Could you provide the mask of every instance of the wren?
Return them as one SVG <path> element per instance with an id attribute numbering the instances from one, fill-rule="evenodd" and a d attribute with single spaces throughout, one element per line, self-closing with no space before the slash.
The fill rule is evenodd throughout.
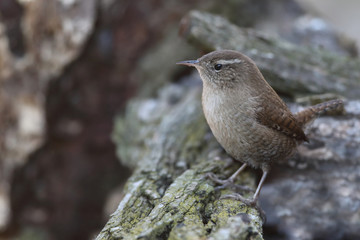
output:
<path id="1" fill-rule="evenodd" d="M 264 78 L 255 63 L 248 57 L 236 51 L 228 50 L 221 50 L 209 53 L 196 60 L 183 61 L 176 63 L 193 67 L 197 69 L 203 82 L 202 103 L 203 112 L 213 134 L 218 141 L 229 155 L 243 164 L 235 173 L 226 180 L 220 180 L 213 176 L 213 180 L 221 184 L 233 183 L 236 176 L 247 166 L 261 169 L 263 173 L 260 181 L 252 198 L 247 199 L 239 194 L 229 195 L 224 197 L 237 199 L 249 205 L 254 205 L 258 198 L 262 186 L 271 167 L 272 163 L 290 158 L 295 153 L 297 146 L 308 139 L 304 132 L 304 128 L 321 113 L 343 107 L 343 100 L 333 100 L 310 107 L 294 115 Z"/>

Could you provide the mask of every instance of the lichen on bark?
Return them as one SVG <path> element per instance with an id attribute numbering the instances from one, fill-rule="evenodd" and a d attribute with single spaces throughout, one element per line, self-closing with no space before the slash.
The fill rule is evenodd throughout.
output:
<path id="1" fill-rule="evenodd" d="M 122 163 L 134 169 L 134 174 L 128 181 L 124 197 L 118 208 L 99 235 L 97 239 L 261 239 L 263 223 L 260 211 L 233 200 L 221 199 L 222 195 L 230 193 L 231 189 L 216 189 L 213 182 L 206 178 L 206 174 L 212 172 L 225 179 L 240 166 L 228 159 L 209 131 L 202 113 L 200 101 L 200 86 L 184 81 L 185 84 L 171 84 L 161 89 L 157 98 L 131 101 L 125 114 L 116 120 L 114 138 Z M 336 173 L 347 174 L 352 171 L 352 176 L 358 176 L 358 171 L 354 165 L 359 159 L 357 150 L 358 140 L 355 129 L 359 122 L 358 100 L 348 100 L 345 105 L 345 117 L 336 117 L 330 116 L 317 119 L 309 130 L 310 143 L 299 147 L 299 155 L 281 166 L 275 164 L 260 197 L 261 206 L 266 210 L 269 224 L 291 238 L 301 232 L 302 236 L 333 236 L 334 231 L 357 237 L 357 232 L 352 230 L 359 224 L 352 219 L 358 219 L 358 214 L 349 214 L 349 207 L 345 204 L 337 205 L 344 196 L 335 185 L 351 186 L 353 190 L 346 200 L 358 206 L 358 185 L 354 185 L 356 177 L 343 182 L 344 177 Z M 336 56 L 329 52 L 295 45 L 278 38 L 265 35 L 254 30 L 239 28 L 223 18 L 210 14 L 193 11 L 183 20 L 182 33 L 186 38 L 204 50 L 223 49 L 234 49 L 243 52 L 253 58 L 274 88 L 293 97 L 311 94 L 336 93 L 330 97 L 341 95 L 348 99 L 353 99 L 359 96 L 359 60 Z M 246 170 L 236 181 L 240 184 L 255 187 L 255 176 Z M 328 228 L 330 217 L 332 226 L 346 222 L 349 228 Z M 324 192 L 330 196 L 326 201 L 329 208 L 313 207 L 324 203 Z M 296 112 L 301 109 L 298 105 L 289 103 L 290 108 Z M 337 210 L 341 217 L 332 218 Z M 326 98 L 330 95 L 317 95 L 317 98 Z M 299 98 L 302 102 L 311 100 Z"/>
<path id="2" fill-rule="evenodd" d="M 229 162 L 218 160 L 220 158 L 226 159 L 226 155 L 219 149 L 219 145 L 210 133 L 202 113 L 200 101 L 200 86 L 188 87 L 180 85 L 172 85 L 162 89 L 157 99 L 145 100 L 135 100 L 129 104 L 125 116 L 118 118 L 114 138 L 117 143 L 122 163 L 133 168 L 134 172 L 126 185 L 124 198 L 100 234 L 96 239 L 194 239 L 242 239 L 246 236 L 251 239 L 262 239 L 262 220 L 258 210 L 251 208 L 237 201 L 226 199 L 220 199 L 221 194 L 227 194 L 231 190 L 216 190 L 213 182 L 206 177 L 207 172 L 215 172 L 224 177 L 234 171 L 238 165 L 227 166 Z M 254 178 L 246 171 L 240 181 L 254 187 Z M 158 112 L 152 115 L 154 107 Z"/>

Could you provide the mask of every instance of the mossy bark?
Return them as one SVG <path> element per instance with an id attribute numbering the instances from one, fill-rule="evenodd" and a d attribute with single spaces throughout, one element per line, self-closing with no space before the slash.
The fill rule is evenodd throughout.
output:
<path id="1" fill-rule="evenodd" d="M 231 190 L 216 190 L 213 182 L 206 177 L 207 172 L 214 172 L 225 178 L 240 165 L 238 164 L 228 164 L 232 162 L 226 156 L 210 133 L 202 113 L 200 99 L 200 86 L 190 88 L 179 85 L 172 85 L 163 89 L 157 99 L 145 100 L 135 100 L 130 103 L 124 117 L 120 117 L 115 121 L 116 129 L 114 136 L 122 163 L 133 168 L 134 172 L 126 186 L 125 195 L 119 206 L 97 238 L 98 239 L 245 239 L 262 239 L 262 220 L 259 211 L 249 207 L 237 201 L 226 199 L 220 199 L 221 194 L 227 194 Z M 244 172 L 243 177 L 239 182 L 254 187 L 255 181 L 253 175 L 249 172 Z"/>
<path id="2" fill-rule="evenodd" d="M 134 100 L 129 103 L 125 115 L 116 119 L 114 137 L 118 150 L 118 154 L 123 164 L 135 170 L 126 186 L 124 199 L 96 239 L 262 239 L 262 215 L 257 208 L 251 208 L 237 201 L 226 199 L 220 199 L 222 195 L 229 193 L 229 189 L 217 189 L 213 182 L 205 176 L 209 173 L 214 173 L 223 179 L 229 176 L 241 165 L 228 158 L 210 132 L 203 116 L 200 100 L 201 87 L 186 80 L 184 85 L 173 84 L 161 89 L 156 99 Z M 318 49 L 296 46 L 277 38 L 268 36 L 252 30 L 240 28 L 220 17 L 205 13 L 194 11 L 182 20 L 182 35 L 205 50 L 222 49 L 234 49 L 243 52 L 255 60 L 273 87 L 292 96 L 307 94 L 332 93 L 339 94 L 351 99 L 359 95 L 360 61 L 326 52 Z M 253 173 L 247 170 L 237 179 L 237 183 L 254 188 L 256 180 Z M 244 193 L 246 197 L 253 193 Z"/>

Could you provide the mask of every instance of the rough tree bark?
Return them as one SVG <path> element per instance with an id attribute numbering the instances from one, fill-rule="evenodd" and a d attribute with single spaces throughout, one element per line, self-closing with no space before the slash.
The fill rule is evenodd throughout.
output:
<path id="1" fill-rule="evenodd" d="M 254 60 L 257 64 L 266 78 L 274 88 L 282 92 L 293 95 L 300 94 L 317 94 L 327 92 L 337 93 L 349 97 L 355 98 L 359 96 L 360 73 L 359 68 L 360 64 L 360 60 L 338 55 L 338 54 L 320 49 L 296 45 L 278 38 L 250 29 L 240 28 L 221 17 L 196 11 L 192 11 L 182 20 L 181 29 L 182 35 L 202 49 L 208 50 L 223 49 L 233 49 L 242 52 Z"/>
<path id="2" fill-rule="evenodd" d="M 175 85 L 163 88 L 158 99 L 132 101 L 129 105 L 125 117 L 117 120 L 115 138 L 120 147 L 119 154 L 126 165 L 134 168 L 135 172 L 127 183 L 126 194 L 118 208 L 97 239 L 110 239 L 115 238 L 134 239 L 138 238 L 155 239 L 199 239 L 206 236 L 218 240 L 219 236 L 229 235 L 228 239 L 248 238 L 253 239 L 262 239 L 261 230 L 262 221 L 257 211 L 230 200 L 220 200 L 212 182 L 205 177 L 206 173 L 217 172 L 224 176 L 234 170 L 238 165 L 225 169 L 227 161 L 218 161 L 217 158 L 227 158 L 221 152 L 219 146 L 209 132 L 202 114 L 200 99 L 200 88 Z M 244 173 L 242 183 L 254 184 L 254 178 Z M 220 194 L 227 193 L 224 189 Z"/>
<path id="3" fill-rule="evenodd" d="M 95 26 L 96 12 L 96 0 L 84 1 L 77 0 L 73 1 L 42 0 L 36 1 L 22 1 L 1 1 L 0 14 L 0 151 L 0 210 L 1 214 L 0 221 L 0 231 L 7 228 L 13 214 L 10 204 L 10 193 L 12 189 L 11 182 L 15 169 L 27 162 L 30 155 L 44 143 L 46 131 L 46 92 L 50 82 L 62 73 L 64 68 L 78 57 Z"/>
<path id="4" fill-rule="evenodd" d="M 134 100 L 129 103 L 125 115 L 116 119 L 114 137 L 122 163 L 134 169 L 134 173 L 127 183 L 123 200 L 96 239 L 263 239 L 262 227 L 264 223 L 259 209 L 248 207 L 237 201 L 226 199 L 220 199 L 221 195 L 229 193 L 230 189 L 216 189 L 215 185 L 205 177 L 207 173 L 212 172 L 224 178 L 230 175 L 240 165 L 231 161 L 224 153 L 209 131 L 202 113 L 200 101 L 201 87 L 193 82 L 194 75 L 178 84 L 172 84 L 161 89 L 156 99 Z M 231 24 L 222 18 L 208 14 L 192 12 L 186 18 L 182 31 L 189 38 L 207 49 L 229 48 L 243 51 L 255 60 L 271 80 L 280 78 L 280 82 L 271 82 L 279 89 L 293 94 L 334 92 L 347 97 L 354 97 L 360 90 L 353 88 L 359 84 L 359 61 L 335 56 L 325 52 L 315 52 L 311 49 L 294 46 L 281 40 L 264 36 L 256 32 L 239 28 Z M 359 160 L 360 152 L 355 150 L 348 154 L 342 154 L 347 150 L 353 150 L 352 146 L 358 144 L 360 138 L 355 128 L 359 125 L 359 101 L 348 101 L 346 106 L 347 116 L 319 118 L 309 133 L 316 133 L 315 144 L 304 147 L 300 152 L 300 159 L 327 168 L 329 164 L 336 168 L 343 164 L 350 169 Z M 239 177 L 238 183 L 254 188 L 256 179 L 253 170 L 248 170 Z M 358 213 L 350 214 L 349 231 L 344 233 L 348 236 L 355 236 L 355 219 L 360 219 Z M 290 202 L 279 193 L 278 200 L 296 209 L 296 204 L 301 204 L 301 196 Z M 351 179 L 354 192 L 358 194 L 360 189 L 354 185 L 360 178 L 357 169 Z M 358 195 L 351 195 L 353 206 L 360 202 Z M 293 173 L 304 169 L 295 161 Z M 310 239 L 317 235 L 302 229 Z M 315 211 L 321 221 L 328 216 L 322 218 L 321 209 Z M 348 67 L 344 72 L 335 71 L 341 66 Z M 293 217 L 290 209 L 282 215 Z M 337 208 L 330 200 L 330 209 Z M 336 176 L 332 175 L 328 177 L 336 182 Z M 303 220 L 312 215 L 299 216 Z M 298 236 L 284 231 L 291 237 Z M 321 165 L 324 159 L 328 160 L 325 165 Z M 316 199 L 317 195 L 308 199 Z M 311 176 L 316 176 L 312 170 Z M 332 139 L 330 144 L 325 143 Z M 296 184 L 287 187 L 293 188 Z M 328 84 L 329 78 L 332 84 Z"/>

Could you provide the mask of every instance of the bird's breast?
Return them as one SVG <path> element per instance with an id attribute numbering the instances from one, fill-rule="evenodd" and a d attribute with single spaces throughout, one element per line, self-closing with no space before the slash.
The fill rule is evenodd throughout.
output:
<path id="1" fill-rule="evenodd" d="M 249 164 L 255 167 L 259 167 L 265 163 L 268 164 L 275 160 L 281 160 L 291 155 L 296 145 L 295 141 L 280 132 L 265 126 L 258 122 L 256 118 L 256 111 L 262 106 L 258 106 L 259 100 L 257 96 L 246 95 L 246 91 L 243 96 L 243 91 L 237 95 L 228 96 L 229 92 L 225 93 L 217 93 L 213 91 L 209 92 L 204 88 L 202 99 L 203 110 L 205 117 L 216 139 L 231 156 L 236 159 Z"/>
<path id="2" fill-rule="evenodd" d="M 203 92 L 202 101 L 203 109 L 205 117 L 215 137 L 222 146 L 227 150 L 233 147 L 246 147 L 249 143 L 247 135 L 251 134 L 251 129 L 256 128 L 255 111 L 255 107 L 256 101 L 250 96 L 241 95 L 238 93 L 229 91 L 227 92 L 216 92 L 212 91 L 211 93 L 207 92 L 205 87 Z"/>

